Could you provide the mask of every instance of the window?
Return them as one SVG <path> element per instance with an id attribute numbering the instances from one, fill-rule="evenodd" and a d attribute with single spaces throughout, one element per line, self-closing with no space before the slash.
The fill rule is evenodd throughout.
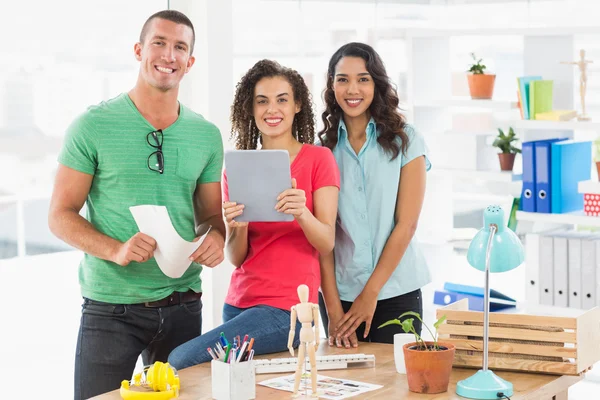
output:
<path id="1" fill-rule="evenodd" d="M 5 22 L 0 25 L 0 33 L 8 41 L 0 57 L 0 162 L 2 168 L 0 175 L 0 258 L 65 250 L 69 247 L 51 235 L 47 227 L 47 212 L 58 153 L 65 130 L 72 120 L 89 106 L 111 98 L 132 87 L 137 75 L 138 65 L 132 54 L 132 46 L 138 40 L 141 26 L 149 15 L 167 7 L 165 0 L 149 0 L 123 1 L 111 0 L 84 2 L 73 0 L 54 2 L 31 0 L 24 2 L 3 2 L 1 11 Z"/>

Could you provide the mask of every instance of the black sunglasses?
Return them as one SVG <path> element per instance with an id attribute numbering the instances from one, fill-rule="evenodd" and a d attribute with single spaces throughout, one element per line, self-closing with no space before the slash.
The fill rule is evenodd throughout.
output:
<path id="1" fill-rule="evenodd" d="M 147 140 L 148 144 L 157 150 L 152 153 L 148 156 L 147 163 L 149 169 L 156 172 L 163 174 L 164 170 L 164 156 L 162 150 L 163 137 L 163 133 L 161 129 L 147 133 Z"/>

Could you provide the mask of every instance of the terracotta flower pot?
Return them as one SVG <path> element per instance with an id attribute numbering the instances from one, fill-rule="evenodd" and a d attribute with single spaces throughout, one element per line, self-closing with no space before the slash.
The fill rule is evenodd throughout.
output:
<path id="1" fill-rule="evenodd" d="M 600 180 L 600 161 L 596 161 L 595 163 L 596 165 L 598 176 L 599 182 Z"/>
<path id="2" fill-rule="evenodd" d="M 498 154 L 499 158 L 501 171 L 512 171 L 513 169 L 516 154 L 512 153 L 500 153 Z"/>
<path id="3" fill-rule="evenodd" d="M 447 391 L 455 352 L 455 345 L 448 343 L 437 343 L 443 348 L 447 350 L 433 351 L 429 351 L 410 349 L 418 344 L 415 342 L 403 345 L 405 360 L 408 385 L 410 391 L 418 393 L 430 393 L 428 394 L 442 393 Z M 433 345 L 433 342 L 424 342 L 429 346 Z"/>
<path id="4" fill-rule="evenodd" d="M 494 86 L 495 80 L 495 74 L 469 74 L 467 75 L 471 98 L 474 99 L 491 99 L 493 95 Z"/>

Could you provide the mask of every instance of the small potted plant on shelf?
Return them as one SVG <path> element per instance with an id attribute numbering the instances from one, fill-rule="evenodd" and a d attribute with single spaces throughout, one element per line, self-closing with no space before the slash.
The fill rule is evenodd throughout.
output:
<path id="1" fill-rule="evenodd" d="M 501 128 L 498 128 L 499 135 L 495 139 L 492 145 L 500 149 L 501 153 L 498 154 L 500 163 L 500 167 L 502 171 L 512 171 L 516 154 L 521 153 L 521 150 L 513 145 L 513 142 L 518 141 L 518 139 L 512 127 L 509 127 L 509 130 L 507 136 Z"/>
<path id="2" fill-rule="evenodd" d="M 596 166 L 598 178 L 599 182 L 600 180 L 600 138 L 599 138 L 595 140 L 594 140 L 593 144 L 594 148 L 594 159 Z"/>
<path id="3" fill-rule="evenodd" d="M 469 74 L 467 75 L 470 93 L 472 99 L 492 99 L 495 80 L 495 74 L 486 74 L 485 71 L 487 67 L 482 63 L 482 59 L 477 59 L 474 53 L 470 53 L 473 59 L 473 62 L 468 70 Z"/>
<path id="4" fill-rule="evenodd" d="M 440 325 L 445 321 L 446 317 L 444 315 L 434 323 L 435 335 L 423 321 L 419 314 L 413 311 L 404 313 L 397 318 L 388 321 L 379 326 L 379 328 L 394 324 L 401 326 L 404 332 L 414 334 L 415 338 L 415 342 L 405 344 L 403 348 L 406 371 L 409 390 L 413 392 L 433 394 L 438 393 L 442 393 L 447 391 L 455 352 L 455 345 L 448 343 L 438 343 L 437 332 Z M 434 341 L 425 341 L 416 331 L 413 324 L 416 317 L 429 332 Z"/>

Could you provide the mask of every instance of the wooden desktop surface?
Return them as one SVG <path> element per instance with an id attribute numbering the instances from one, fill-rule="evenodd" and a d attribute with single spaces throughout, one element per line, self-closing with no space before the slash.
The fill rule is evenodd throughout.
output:
<path id="1" fill-rule="evenodd" d="M 384 385 L 381 389 L 353 397 L 353 399 L 384 399 L 455 400 L 464 399 L 455 393 L 456 383 L 474 374 L 477 370 L 473 369 L 454 368 L 451 375 L 448 391 L 444 393 L 431 395 L 425 395 L 413 393 L 408 390 L 406 376 L 396 372 L 392 345 L 369 343 L 361 343 L 357 349 L 348 350 L 329 347 L 327 343 L 322 342 L 318 351 L 318 355 L 344 354 L 355 353 L 374 354 L 376 358 L 375 367 L 367 368 L 353 368 L 338 370 L 327 370 L 320 373 L 325 376 L 355 380 L 375 384 Z M 527 373 L 501 372 L 496 373 L 513 384 L 514 388 L 514 393 L 510 400 L 566 400 L 568 396 L 568 388 L 582 379 L 582 376 L 561 376 Z M 211 371 L 210 362 L 178 371 L 182 386 L 179 399 L 184 400 L 204 400 L 212 399 L 211 392 Z M 291 399 L 291 393 L 262 386 L 256 384 L 256 399 L 262 400 Z M 93 398 L 100 400 L 121 399 L 118 389 L 112 392 Z M 257 374 L 256 379 L 257 383 L 283 374 Z M 265 358 L 290 357 L 289 352 L 266 355 L 257 358 Z"/>

